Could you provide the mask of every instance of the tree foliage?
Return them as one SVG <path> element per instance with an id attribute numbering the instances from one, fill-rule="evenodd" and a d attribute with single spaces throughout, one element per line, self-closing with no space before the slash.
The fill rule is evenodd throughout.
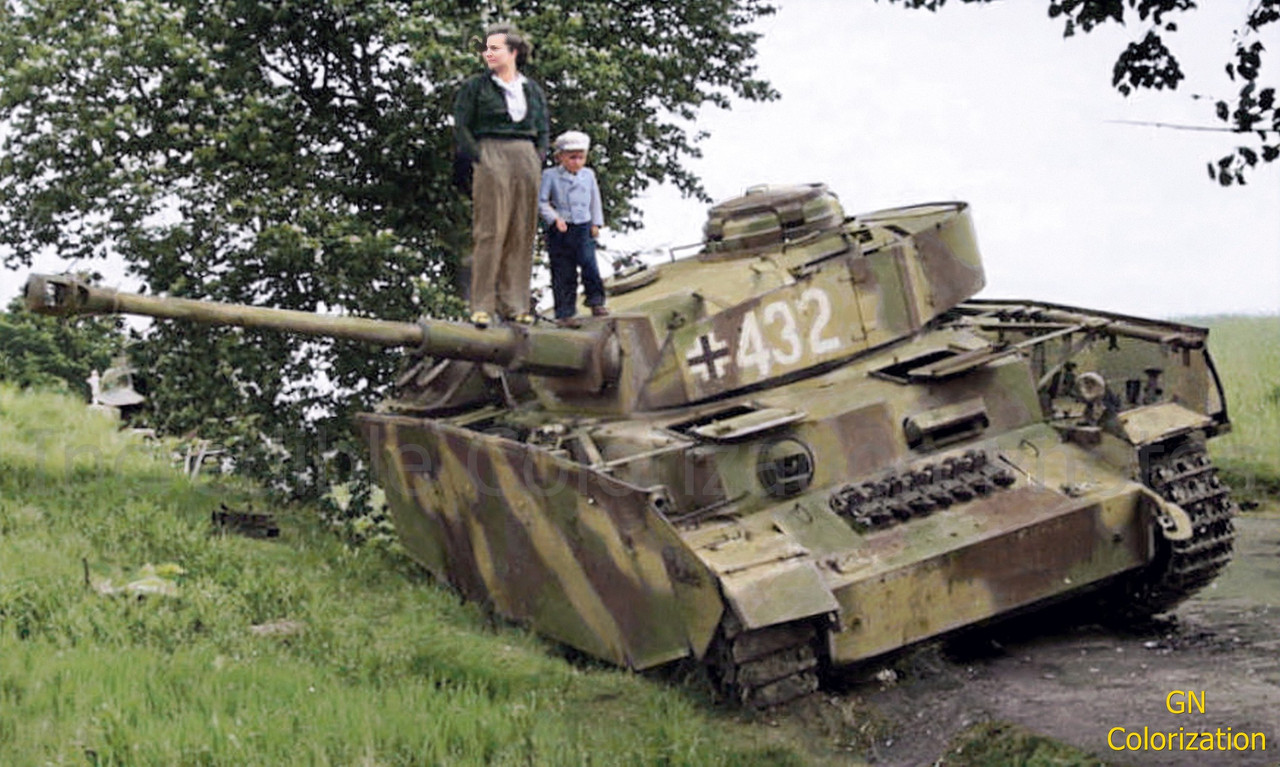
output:
<path id="1" fill-rule="evenodd" d="M 1233 37 L 1234 51 L 1224 70 L 1238 91 L 1230 98 L 1214 100 L 1215 117 L 1230 131 L 1256 140 L 1207 165 L 1209 176 L 1223 186 L 1246 183 L 1246 172 L 1261 163 L 1269 163 L 1280 157 L 1280 114 L 1277 110 L 1276 89 L 1260 81 L 1265 47 L 1259 38 L 1263 29 L 1280 21 L 1280 0 L 1249 0 Z M 1165 43 L 1177 30 L 1181 16 L 1198 8 L 1195 0 L 1048 0 L 1048 17 L 1063 22 L 1065 38 L 1111 23 L 1126 25 L 1131 22 L 1144 31 L 1142 38 L 1129 43 L 1116 59 L 1111 85 L 1126 96 L 1139 89 L 1176 89 L 1185 76 L 1175 52 Z M 910 8 L 937 11 L 948 0 L 887 0 Z M 966 3 L 986 3 L 992 0 L 959 0 Z"/>
<path id="2" fill-rule="evenodd" d="M 34 255 L 51 248 L 70 261 L 118 255 L 151 292 L 397 319 L 446 310 L 434 299 L 447 295 L 469 236 L 469 202 L 451 187 L 451 99 L 463 78 L 483 69 L 476 47 L 485 24 L 511 19 L 537 46 L 528 73 L 544 84 L 552 110 L 552 133 L 574 127 L 590 132 L 610 223 L 621 228 L 637 223 L 629 199 L 648 183 L 669 181 L 688 194 L 706 197 L 684 161 L 699 154 L 694 119 L 703 107 L 776 97 L 769 84 L 755 77 L 753 20 L 774 10 L 761 0 L 656 3 L 607 0 L 481 2 L 455 0 L 7 0 L 0 11 L 0 118 L 7 127 L 0 153 L 0 237 L 7 266 L 29 265 Z M 152 419 L 172 432 L 199 428 L 205 436 L 260 430 L 278 445 L 292 434 L 290 456 L 314 456 L 347 440 L 346 416 L 380 397 L 397 364 L 395 354 L 350 343 L 326 343 L 246 331 L 159 324 L 138 348 L 139 366 L 151 382 Z"/>
<path id="3" fill-rule="evenodd" d="M 105 371 L 116 356 L 122 353 L 126 339 L 120 318 L 91 318 L 76 322 L 36 315 L 27 311 L 16 298 L 0 316 L 0 380 L 12 383 L 20 387 L 34 387 L 73 392 L 88 401 L 90 392 L 87 381 L 92 371 Z"/>

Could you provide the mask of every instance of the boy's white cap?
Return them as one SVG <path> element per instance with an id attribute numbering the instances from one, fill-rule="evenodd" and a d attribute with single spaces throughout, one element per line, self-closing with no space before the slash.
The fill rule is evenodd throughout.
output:
<path id="1" fill-rule="evenodd" d="M 577 131 L 567 131 L 559 136 L 555 142 L 555 149 L 557 152 L 578 151 L 585 151 L 589 149 L 590 143 L 589 136 L 583 132 Z"/>

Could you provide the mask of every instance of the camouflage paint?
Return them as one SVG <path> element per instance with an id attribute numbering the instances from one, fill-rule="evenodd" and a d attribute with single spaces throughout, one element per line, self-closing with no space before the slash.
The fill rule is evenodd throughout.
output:
<path id="1" fill-rule="evenodd" d="M 406 548 L 437 577 L 454 585 L 469 599 L 491 604 L 499 614 L 589 653 L 632 668 L 646 668 L 689 654 L 702 655 L 720 616 L 720 598 L 710 573 L 683 547 L 677 534 L 656 510 L 652 494 L 587 468 L 502 437 L 482 435 L 426 419 L 361 414 L 359 422 L 369 442 L 378 448 L 376 468 L 384 482 L 397 527 Z"/>
<path id="2" fill-rule="evenodd" d="M 705 250 L 612 283 L 611 317 L 585 319 L 583 330 L 396 323 L 117 294 L 66 278 L 33 278 L 26 297 L 45 313 L 123 311 L 410 346 L 414 357 L 397 398 L 358 418 L 405 548 L 433 574 L 472 599 L 547 636 L 622 666 L 645 669 L 686 655 L 722 664 L 723 679 L 749 679 L 755 690 L 813 690 L 817 645 L 833 664 L 849 663 L 1113 578 L 1156 572 L 1160 563 L 1181 562 L 1197 588 L 1212 578 L 1230 555 L 1230 509 L 1203 453 L 1204 440 L 1230 428 L 1220 386 L 1200 328 L 1042 303 L 971 299 L 985 280 L 966 203 L 931 203 L 844 218 L 833 194 L 815 186 L 761 189 L 713 209 Z M 1173 580 L 1148 591 L 1165 608 L 1192 592 Z M 1198 564 L 1203 530 L 1212 556 Z M 440 366 L 432 354 L 465 361 Z"/>
<path id="3" fill-rule="evenodd" d="M 812 369 L 840 362 L 911 334 L 980 289 L 983 283 L 966 206 L 952 204 L 928 206 L 926 214 L 909 222 L 924 229 L 916 239 L 900 227 L 880 247 L 864 251 L 845 235 L 816 236 L 811 243 L 737 263 L 746 271 L 759 276 L 771 275 L 767 282 L 778 286 L 764 290 L 757 279 L 744 295 L 730 295 L 728 284 L 704 301 L 700 319 L 685 318 L 671 332 L 638 403 L 640 409 L 660 409 L 716 397 L 727 392 L 772 384 Z M 665 289 L 660 280 L 628 295 L 628 303 L 640 302 L 647 294 Z"/>

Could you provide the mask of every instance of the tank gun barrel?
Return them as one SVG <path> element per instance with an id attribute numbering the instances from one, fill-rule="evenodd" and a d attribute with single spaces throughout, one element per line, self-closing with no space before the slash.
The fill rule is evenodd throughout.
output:
<path id="1" fill-rule="evenodd" d="M 419 348 L 431 356 L 495 364 L 511 369 L 545 376 L 577 376 L 601 364 L 601 333 L 578 330 L 500 327 L 481 329 L 457 322 L 424 320 L 414 323 L 355 317 L 328 316 L 301 311 L 136 294 L 88 284 L 72 275 L 36 275 L 30 276 L 25 288 L 25 303 L 32 312 L 49 315 L 130 314 L 219 325 L 272 330 L 319 337 L 340 338 L 383 346 Z"/>

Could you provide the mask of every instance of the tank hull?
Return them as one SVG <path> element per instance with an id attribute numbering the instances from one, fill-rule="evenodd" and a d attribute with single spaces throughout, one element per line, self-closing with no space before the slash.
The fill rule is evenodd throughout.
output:
<path id="1" fill-rule="evenodd" d="M 1205 440 L 1226 428 L 1225 405 L 1200 330 L 1055 306 L 1034 311 L 1067 312 L 1080 325 L 1073 334 L 1025 320 L 1029 305 L 1010 302 L 969 305 L 910 340 L 872 351 L 824 374 L 740 397 L 620 418 L 579 419 L 540 411 L 535 429 L 493 428 L 496 421 L 467 412 L 440 418 L 367 413 L 359 418 L 405 546 L 430 572 L 501 615 L 599 658 L 639 670 L 688 656 L 710 663 L 743 701 L 763 706 L 814 689 L 819 669 L 866 661 L 923 640 L 1061 599 L 1096 593 L 1100 604 L 1140 613 L 1166 610 L 1215 576 L 1231 555 L 1231 507 L 1204 456 Z M 1077 363 L 1136 389 L 1105 417 L 1083 414 L 1084 403 L 1050 387 L 1062 342 Z M 811 462 L 804 489 L 779 495 L 759 468 L 784 444 L 803 445 Z M 1198 490 L 1161 493 L 1158 465 L 1193 464 Z M 1156 365 L 1161 369 L 1160 392 L 1143 392 Z M 561 433 L 556 444 L 540 443 L 534 432 Z M 950 357 L 929 351 L 963 349 Z"/>

